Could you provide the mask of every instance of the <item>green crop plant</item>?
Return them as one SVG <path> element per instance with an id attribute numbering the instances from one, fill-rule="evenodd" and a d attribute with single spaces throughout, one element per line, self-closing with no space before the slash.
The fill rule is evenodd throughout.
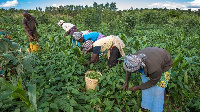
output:
<path id="1" fill-rule="evenodd" d="M 101 76 L 101 74 L 97 72 L 93 71 L 89 72 L 91 73 L 86 74 L 86 78 L 87 77 L 91 79 L 99 79 Z"/>
<path id="2" fill-rule="evenodd" d="M 193 11 L 177 10 L 172 11 L 167 9 L 133 9 L 121 11 L 117 11 L 114 7 L 110 8 L 110 4 L 104 5 L 96 4 L 95 7 L 81 7 L 70 5 L 58 8 L 48 7 L 44 11 L 32 10 L 28 11 L 37 18 L 39 25 L 37 29 L 39 37 L 40 52 L 27 53 L 26 50 L 29 46 L 29 42 L 21 21 L 23 13 L 19 10 L 4 10 L 0 9 L 0 14 L 10 18 L 10 21 L 1 25 L 1 29 L 8 31 L 13 40 L 9 42 L 1 39 L 0 44 L 1 66 L 6 66 L 6 62 L 12 60 L 18 67 L 17 77 L 11 76 L 10 84 L 16 88 L 12 92 L 17 92 L 25 96 L 25 99 L 21 99 L 15 95 L 10 95 L 0 102 L 0 110 L 9 111 L 25 111 L 31 107 L 37 108 L 37 112 L 46 112 L 51 111 L 56 112 L 60 111 L 73 112 L 91 111 L 93 112 L 98 111 L 97 106 L 103 111 L 112 112 L 125 110 L 129 112 L 136 112 L 140 111 L 142 91 L 132 92 L 123 90 L 123 85 L 125 81 L 125 71 L 122 64 L 118 64 L 114 67 L 109 69 L 108 64 L 108 59 L 106 53 L 97 63 L 87 66 L 83 66 L 83 62 L 88 62 L 91 58 L 91 53 L 82 53 L 79 47 L 71 47 L 71 36 L 64 37 L 65 31 L 56 24 L 60 19 L 75 24 L 79 31 L 88 30 L 101 33 L 107 36 L 112 35 L 117 35 L 122 39 L 126 46 L 124 50 L 126 54 L 130 54 L 147 47 L 158 47 L 166 49 L 172 56 L 174 63 L 172 69 L 171 78 L 165 92 L 166 96 L 165 99 L 164 112 L 169 111 L 183 111 L 192 112 L 200 110 L 199 102 L 200 92 L 199 88 L 200 84 L 199 68 L 200 62 L 199 56 L 200 18 L 197 13 Z M 91 70 L 98 71 L 103 74 L 98 82 L 98 86 L 93 90 L 85 91 L 85 82 L 84 77 L 86 72 Z M 141 84 L 140 74 L 133 74 L 129 83 L 129 87 Z M 22 53 L 18 52 L 18 47 L 11 48 L 16 42 L 22 49 Z M 35 96 L 29 95 L 30 87 L 35 91 Z M 22 88 L 17 85 L 20 75 L 22 82 Z M 9 94 L 11 90 L 2 89 Z M 7 65 L 8 71 L 10 69 Z M 31 101 L 30 98 L 35 100 Z M 35 86 L 30 86 L 32 84 Z"/>

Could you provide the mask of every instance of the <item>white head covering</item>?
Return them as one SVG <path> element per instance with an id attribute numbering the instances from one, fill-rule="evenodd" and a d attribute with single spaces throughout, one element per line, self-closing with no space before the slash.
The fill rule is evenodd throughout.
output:
<path id="1" fill-rule="evenodd" d="M 65 23 L 63 22 L 65 21 L 61 20 L 57 23 L 60 27 L 61 25 L 61 24 Z"/>

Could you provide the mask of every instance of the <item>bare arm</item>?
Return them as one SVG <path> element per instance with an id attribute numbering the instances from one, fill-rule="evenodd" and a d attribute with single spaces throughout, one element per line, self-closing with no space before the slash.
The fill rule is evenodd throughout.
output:
<path id="1" fill-rule="evenodd" d="M 95 63 L 97 62 L 99 58 L 98 59 L 99 55 L 97 54 L 92 54 L 92 59 L 88 62 L 90 63 L 88 64 Z M 87 65 L 88 63 L 84 63 L 84 65 Z"/>
<path id="2" fill-rule="evenodd" d="M 123 89 L 126 90 L 128 89 L 128 83 L 130 79 L 131 73 L 127 71 L 126 74 L 126 80 L 124 86 L 123 84 Z"/>
<path id="3" fill-rule="evenodd" d="M 128 83 L 130 79 L 131 73 L 127 71 L 126 74 L 126 83 Z"/>
<path id="4" fill-rule="evenodd" d="M 157 83 L 160 79 L 162 74 L 162 70 L 160 69 L 158 69 L 158 70 L 151 74 L 150 76 L 150 80 L 146 81 L 148 82 L 143 83 L 140 85 L 138 86 L 143 90 L 149 88 L 156 85 Z"/>
<path id="5" fill-rule="evenodd" d="M 66 32 L 64 36 L 68 36 L 69 35 L 69 31 L 67 32 Z"/>

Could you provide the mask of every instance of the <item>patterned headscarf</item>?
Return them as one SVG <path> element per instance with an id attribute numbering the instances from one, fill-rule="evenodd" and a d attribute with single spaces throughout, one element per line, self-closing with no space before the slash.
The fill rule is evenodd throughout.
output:
<path id="1" fill-rule="evenodd" d="M 140 69 L 140 68 L 144 68 L 146 66 L 144 62 L 147 57 L 145 54 L 140 54 L 136 55 L 130 54 L 126 56 L 123 64 L 124 69 L 129 72 L 134 72 Z"/>
<path id="2" fill-rule="evenodd" d="M 83 33 L 81 32 L 74 32 L 73 35 L 74 38 L 77 42 L 80 38 L 81 39 Z"/>
<path id="3" fill-rule="evenodd" d="M 91 49 L 93 44 L 93 41 L 91 40 L 87 40 L 87 41 L 83 43 L 82 47 L 84 51 L 87 51 Z"/>

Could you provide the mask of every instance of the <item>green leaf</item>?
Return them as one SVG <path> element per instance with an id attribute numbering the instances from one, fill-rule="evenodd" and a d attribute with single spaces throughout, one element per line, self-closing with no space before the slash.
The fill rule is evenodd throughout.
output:
<path id="1" fill-rule="evenodd" d="M 0 53 L 4 53 L 4 52 L 8 51 L 9 47 L 7 42 L 3 41 L 0 41 Z"/>
<path id="2" fill-rule="evenodd" d="M 19 49 L 19 45 L 17 43 L 13 42 L 12 43 L 11 45 L 10 43 L 11 48 L 14 49 Z"/>
<path id="3" fill-rule="evenodd" d="M 23 72 L 23 65 L 22 64 L 18 64 L 16 68 L 18 74 L 24 73 Z"/>
<path id="4" fill-rule="evenodd" d="M 115 111 L 120 112 L 122 111 L 117 107 L 114 107 Z"/>
<path id="5" fill-rule="evenodd" d="M 73 89 L 72 92 L 74 94 L 79 94 L 79 91 L 77 89 Z"/>
<path id="6" fill-rule="evenodd" d="M 6 87 L 7 90 L 13 91 L 17 89 L 18 88 L 14 86 L 1 77 L 0 78 L 0 85 Z"/>
<path id="7" fill-rule="evenodd" d="M 58 109 L 57 104 L 53 103 L 51 103 L 50 106 L 51 108 Z"/>
<path id="8" fill-rule="evenodd" d="M 169 88 L 171 88 L 175 87 L 176 90 L 176 84 L 172 83 L 169 83 Z"/>
<path id="9" fill-rule="evenodd" d="M 12 22 L 11 21 L 10 16 L 3 16 L 4 20 L 8 23 Z"/>
<path id="10" fill-rule="evenodd" d="M 133 38 L 129 38 L 125 41 L 128 43 L 133 41 Z"/>
<path id="11" fill-rule="evenodd" d="M 181 66 L 181 69 L 185 68 L 186 64 L 186 60 L 183 60 L 183 62 Z"/>
<path id="12" fill-rule="evenodd" d="M 14 112 L 20 112 L 20 108 L 17 108 L 17 110 L 16 108 Z"/>
<path id="13" fill-rule="evenodd" d="M 7 59 L 12 60 L 12 63 L 16 63 L 17 61 L 16 57 L 12 56 L 14 55 L 8 54 L 4 54 L 3 57 Z"/>
<path id="14" fill-rule="evenodd" d="M 49 107 L 45 107 L 47 108 L 44 108 L 44 112 L 49 112 Z"/>
<path id="15" fill-rule="evenodd" d="M 22 81 L 21 76 L 20 76 L 17 82 L 18 88 L 21 89 L 22 89 Z"/>
<path id="16" fill-rule="evenodd" d="M 178 76 L 178 79 L 181 83 L 183 78 L 181 76 Z"/>
<path id="17" fill-rule="evenodd" d="M 29 108 L 31 105 L 31 104 L 27 96 L 26 95 L 26 91 L 18 88 L 10 95 L 15 98 L 19 98 L 26 103 L 26 104 Z"/>
<path id="18" fill-rule="evenodd" d="M 30 101 L 34 110 L 37 111 L 37 107 L 36 98 L 36 84 L 30 84 L 28 88 L 29 101 Z"/>
<path id="19" fill-rule="evenodd" d="M 125 92 L 129 95 L 132 94 L 132 91 L 127 91 Z"/>
<path id="20" fill-rule="evenodd" d="M 28 59 L 23 59 L 21 63 L 22 63 L 23 67 L 23 68 L 27 70 L 27 72 L 31 72 L 29 73 L 33 72 L 33 68 Z"/>
<path id="21" fill-rule="evenodd" d="M 49 103 L 47 102 L 42 103 L 39 107 L 40 108 L 44 107 L 48 107 L 49 105 Z"/>
<path id="22" fill-rule="evenodd" d="M 11 96 L 12 92 L 8 91 L 3 91 L 5 92 L 1 92 L 0 95 L 0 100 L 4 101 L 3 100 L 3 99 L 7 99 L 6 98 Z"/>
<path id="23" fill-rule="evenodd" d="M 90 104 L 94 105 L 94 103 L 95 105 L 97 101 L 96 100 L 96 99 L 91 99 L 90 102 Z"/>
<path id="24" fill-rule="evenodd" d="M 137 110 L 141 108 L 137 105 L 134 105 L 133 108 L 135 110 Z"/>
<path id="25" fill-rule="evenodd" d="M 11 42 L 10 40 L 6 38 L 2 38 L 2 40 L 6 42 L 10 45 L 12 44 L 12 40 Z M 6 33 L 7 33 L 7 32 L 6 31 Z"/>
<path id="26" fill-rule="evenodd" d="M 182 61 L 183 57 L 181 55 L 181 51 L 179 51 L 179 53 L 176 57 L 173 62 L 173 66 L 172 69 L 173 71 L 175 67 L 178 66 L 179 62 Z"/>
<path id="27" fill-rule="evenodd" d="M 70 99 L 70 105 L 73 106 L 77 106 L 78 105 L 76 101 L 74 99 Z"/>
<path id="28" fill-rule="evenodd" d="M 188 79 L 187 70 L 184 74 L 184 83 L 187 84 L 188 84 Z"/>
<path id="29" fill-rule="evenodd" d="M 0 17 L 0 22 L 4 24 L 5 24 L 4 18 L 2 17 Z"/>
<path id="30" fill-rule="evenodd" d="M 46 42 L 46 49 L 48 53 L 49 51 L 49 42 Z"/>

